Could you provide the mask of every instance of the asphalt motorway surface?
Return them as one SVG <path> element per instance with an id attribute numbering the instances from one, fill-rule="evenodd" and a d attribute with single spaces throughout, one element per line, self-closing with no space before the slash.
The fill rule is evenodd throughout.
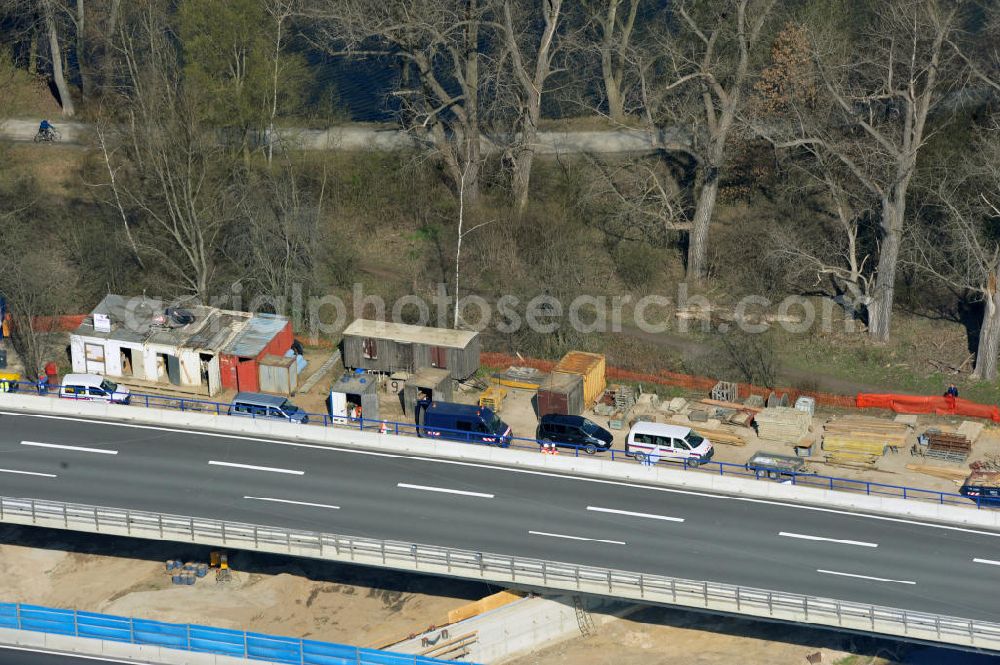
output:
<path id="1" fill-rule="evenodd" d="M 56 417 L 0 413 L 0 495 L 37 498 L 453 547 L 748 586 L 988 621 L 1000 621 L 1000 595 L 990 591 L 1000 584 L 1000 533 L 858 514 L 774 502 L 461 463 L 300 444 Z"/>
<path id="2" fill-rule="evenodd" d="M 145 661 L 123 660 L 92 656 L 74 655 L 53 651 L 8 647 L 0 646 L 0 665 L 98 665 L 110 663 L 125 663 L 134 665 Z"/>

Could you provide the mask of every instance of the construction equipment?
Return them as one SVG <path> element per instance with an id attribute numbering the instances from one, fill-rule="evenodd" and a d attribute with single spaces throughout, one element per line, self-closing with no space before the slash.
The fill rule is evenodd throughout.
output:
<path id="1" fill-rule="evenodd" d="M 490 386 L 479 395 L 479 407 L 487 407 L 498 413 L 501 411 L 503 402 L 507 395 L 507 390 L 498 386 Z"/>

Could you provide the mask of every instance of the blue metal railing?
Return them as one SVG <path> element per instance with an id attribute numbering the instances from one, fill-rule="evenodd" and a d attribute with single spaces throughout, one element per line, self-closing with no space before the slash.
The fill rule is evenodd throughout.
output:
<path id="1" fill-rule="evenodd" d="M 0 627 L 5 628 L 160 647 L 297 665 L 432 665 L 449 662 L 438 659 L 338 644 L 188 624 L 177 624 L 96 613 L 16 603 L 0 603 Z"/>
<path id="2" fill-rule="evenodd" d="M 747 464 L 667 458 L 662 456 L 656 461 L 646 458 L 645 463 L 675 467 L 723 476 L 749 477 L 760 480 L 775 479 L 798 485 L 877 496 L 929 501 L 940 504 L 969 506 L 973 504 L 980 508 L 991 507 L 996 503 L 988 499 L 967 497 L 961 494 L 801 472 L 769 470 L 765 468 L 755 468 Z M 541 443 L 538 439 L 513 436 L 505 437 L 502 442 L 485 442 L 483 437 L 498 438 L 485 434 L 434 427 L 434 433 L 440 433 L 429 437 L 424 427 L 411 423 L 359 418 L 334 418 L 327 414 L 307 413 L 309 425 L 330 426 L 364 431 L 447 440 L 479 445 L 499 445 L 506 448 L 538 451 Z M 130 404 L 150 408 L 162 408 L 220 415 L 229 415 L 231 405 L 212 401 L 136 393 L 130 393 Z M 33 382 L 17 382 L 16 387 L 23 393 L 57 395 L 58 388 L 45 393 Z M 623 449 L 612 449 L 597 452 L 614 460 L 635 460 L 632 454 Z M 560 448 L 577 457 L 588 454 L 584 446 L 559 443 Z M 95 398 L 83 396 L 65 396 L 66 399 L 91 400 Z M 270 421 L 275 418 L 240 414 L 239 417 L 262 418 Z"/>

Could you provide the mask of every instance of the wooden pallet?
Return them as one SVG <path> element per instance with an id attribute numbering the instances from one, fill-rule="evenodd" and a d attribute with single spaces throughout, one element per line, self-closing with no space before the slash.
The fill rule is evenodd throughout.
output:
<path id="1" fill-rule="evenodd" d="M 871 437 L 858 435 L 836 434 L 826 433 L 823 437 L 823 450 L 830 453 L 847 452 L 870 455 L 878 457 L 883 455 L 887 444 L 885 440 L 879 436 Z"/>
<path id="2" fill-rule="evenodd" d="M 746 445 L 746 440 L 741 436 L 735 433 L 724 430 L 697 427 L 692 429 L 697 433 L 708 439 L 714 444 L 721 444 L 741 447 Z"/>

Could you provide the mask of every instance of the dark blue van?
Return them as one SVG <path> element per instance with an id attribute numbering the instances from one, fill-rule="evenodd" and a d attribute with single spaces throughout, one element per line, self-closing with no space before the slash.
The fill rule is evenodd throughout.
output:
<path id="1" fill-rule="evenodd" d="M 465 442 L 484 443 L 508 448 L 512 437 L 510 427 L 505 423 L 488 407 L 442 402 L 431 402 L 423 412 L 418 432 L 421 437 L 431 437 Z"/>

